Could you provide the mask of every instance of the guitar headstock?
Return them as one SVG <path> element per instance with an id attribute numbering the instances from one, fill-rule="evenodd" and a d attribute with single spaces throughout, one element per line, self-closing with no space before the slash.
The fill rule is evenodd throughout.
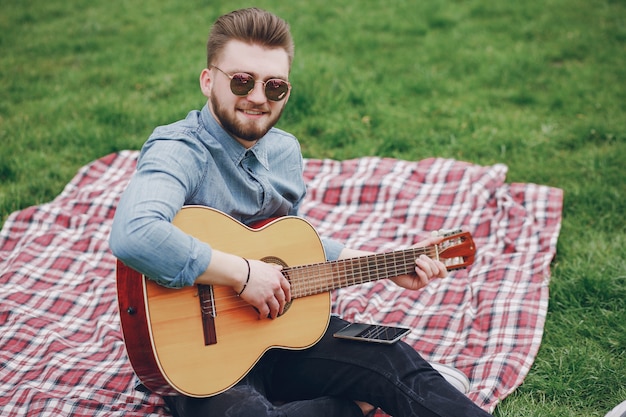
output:
<path id="1" fill-rule="evenodd" d="M 443 241 L 436 245 L 439 259 L 449 270 L 463 269 L 471 265 L 474 261 L 476 249 L 473 239 L 470 233 L 459 230 L 444 232 L 437 232 L 437 236 L 443 236 Z"/>

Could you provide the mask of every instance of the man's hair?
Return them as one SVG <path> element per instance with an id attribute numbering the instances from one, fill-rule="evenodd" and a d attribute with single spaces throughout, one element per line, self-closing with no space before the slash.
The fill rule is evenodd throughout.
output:
<path id="1" fill-rule="evenodd" d="M 210 32 L 207 43 L 207 67 L 211 66 L 218 58 L 227 43 L 232 40 L 237 40 L 246 43 L 260 45 L 267 48 L 281 48 L 287 51 L 290 68 L 294 54 L 294 45 L 289 26 L 284 20 L 269 12 L 256 8 L 248 8 L 233 11 L 218 18 Z"/>

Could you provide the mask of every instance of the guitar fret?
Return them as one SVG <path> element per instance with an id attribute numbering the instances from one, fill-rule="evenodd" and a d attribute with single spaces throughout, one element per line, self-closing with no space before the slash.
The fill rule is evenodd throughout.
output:
<path id="1" fill-rule="evenodd" d="M 375 254 L 353 258 L 322 263 L 285 268 L 283 272 L 291 282 L 292 288 L 292 297 L 297 298 L 321 293 L 349 286 L 361 284 L 395 276 L 414 273 L 415 264 L 414 260 L 421 255 L 424 254 L 434 259 L 439 259 L 441 249 L 439 244 L 423 248 L 411 248 L 398 251 Z M 473 246 L 469 246 L 472 251 Z M 461 256 L 460 261 L 464 261 Z"/>

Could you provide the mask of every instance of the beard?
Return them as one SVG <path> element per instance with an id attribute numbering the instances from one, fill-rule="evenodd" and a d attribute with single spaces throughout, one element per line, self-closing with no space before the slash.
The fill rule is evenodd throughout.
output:
<path id="1" fill-rule="evenodd" d="M 279 112 L 265 121 L 254 122 L 252 121 L 245 123 L 237 119 L 237 111 L 230 112 L 219 104 L 219 102 L 213 94 L 210 99 L 214 115 L 225 131 L 236 138 L 249 142 L 255 142 L 262 138 L 278 121 L 281 117 L 284 106 L 280 108 Z"/>

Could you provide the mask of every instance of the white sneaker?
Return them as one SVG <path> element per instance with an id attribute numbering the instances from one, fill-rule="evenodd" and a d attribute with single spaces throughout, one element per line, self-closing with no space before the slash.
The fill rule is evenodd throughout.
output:
<path id="1" fill-rule="evenodd" d="M 450 366 L 438 363 L 429 362 L 431 366 L 441 374 L 447 381 L 461 392 L 465 394 L 469 392 L 470 387 L 470 383 L 468 377 L 462 372 L 457 369 Z M 624 417 L 619 415 L 614 416 L 617 417 Z"/>
<path id="2" fill-rule="evenodd" d="M 626 401 L 623 401 L 623 402 L 619 404 L 608 413 L 607 413 L 605 417 L 626 417 Z"/>

